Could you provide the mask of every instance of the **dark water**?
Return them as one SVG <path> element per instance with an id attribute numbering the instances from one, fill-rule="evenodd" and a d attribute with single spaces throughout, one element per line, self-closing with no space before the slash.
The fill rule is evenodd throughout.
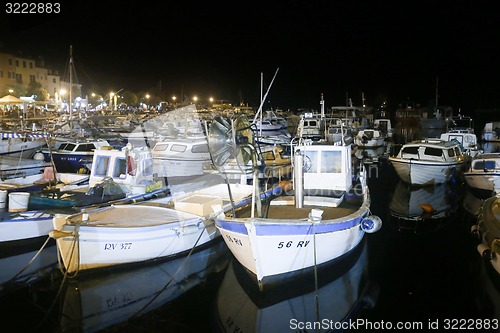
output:
<path id="1" fill-rule="evenodd" d="M 395 329 L 398 323 L 406 326 L 406 332 L 434 328 L 472 328 L 489 320 L 500 319 L 500 277 L 484 264 L 476 249 L 476 240 L 471 236 L 470 228 L 475 218 L 472 214 L 482 202 L 461 183 L 443 185 L 422 190 L 412 189 L 402 184 L 386 160 L 380 158 L 379 163 L 368 167 L 372 202 L 371 211 L 383 219 L 383 228 L 375 234 L 366 234 L 365 241 L 341 265 L 318 277 L 318 281 L 309 281 L 264 295 L 258 293 L 222 242 L 186 258 L 151 266 L 119 271 L 115 270 L 89 277 L 64 278 L 57 269 L 21 285 L 15 290 L 3 290 L 0 299 L 0 318 L 4 332 L 236 332 L 317 332 L 338 328 L 344 331 L 372 331 L 376 329 Z M 419 204 L 432 204 L 437 214 L 422 214 Z M 321 328 L 310 326 L 315 322 L 321 323 Z"/>

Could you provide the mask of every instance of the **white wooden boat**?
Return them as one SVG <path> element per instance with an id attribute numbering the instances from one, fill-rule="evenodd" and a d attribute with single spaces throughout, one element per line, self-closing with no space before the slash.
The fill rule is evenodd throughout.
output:
<path id="1" fill-rule="evenodd" d="M 470 161 L 470 157 L 462 151 L 458 142 L 435 139 L 426 139 L 411 142 L 403 145 L 397 156 L 390 156 L 389 160 L 399 177 L 405 182 L 410 184 L 419 186 L 439 184 L 447 182 L 456 177 L 460 177 L 462 173 L 468 166 Z"/>
<path id="2" fill-rule="evenodd" d="M 49 232 L 53 229 L 52 224 L 52 220 L 55 215 L 50 213 L 39 211 L 11 212 L 4 211 L 0 213 L 0 246 L 9 247 L 11 251 L 18 245 L 27 244 L 28 242 L 37 243 L 43 242 L 48 236 Z"/>
<path id="3" fill-rule="evenodd" d="M 491 193 L 500 189 L 500 153 L 484 153 L 476 156 L 472 160 L 470 168 L 464 172 L 464 177 L 467 185 L 474 189 Z"/>
<path id="4" fill-rule="evenodd" d="M 307 139 L 311 139 L 315 141 L 319 141 L 325 137 L 321 124 L 321 119 L 310 114 L 305 114 L 301 116 L 297 130 L 296 137 Z"/>
<path id="5" fill-rule="evenodd" d="M 489 198 L 484 201 L 478 216 L 477 223 L 472 229 L 473 234 L 478 235 L 479 242 L 477 249 L 481 256 L 489 261 L 489 262 L 499 275 L 500 273 L 500 197 L 497 195 Z"/>
<path id="6" fill-rule="evenodd" d="M 0 156 L 6 156 L 26 158 L 31 158 L 35 151 L 46 145 L 47 133 L 28 133 L 6 132 L 0 132 Z"/>
<path id="7" fill-rule="evenodd" d="M 259 293 L 245 278 L 245 272 L 240 272 L 236 262 L 229 266 L 217 294 L 216 307 L 217 322 L 221 332 L 229 332 L 236 328 L 242 332 L 268 332 L 307 331 L 312 327 L 313 323 L 323 323 L 321 329 L 318 324 L 313 332 L 320 332 L 343 331 L 339 328 L 349 327 L 350 323 L 355 322 L 363 310 L 371 309 L 377 303 L 378 287 L 368 279 L 368 253 L 366 245 L 360 244 L 360 253 L 342 266 L 342 271 L 336 267 L 328 267 L 332 269 L 318 275 L 317 289 L 313 279 L 285 285 L 269 293 Z"/>
<path id="8" fill-rule="evenodd" d="M 203 167 L 204 163 L 211 163 L 211 158 L 208 149 L 208 143 L 205 135 L 198 137 L 178 137 L 164 140 L 157 142 L 152 150 L 153 164 L 154 172 L 160 177 L 165 177 L 169 178 L 178 177 L 182 177 L 187 178 L 200 176 L 204 174 Z"/>
<path id="9" fill-rule="evenodd" d="M 148 265 L 120 270 L 113 274 L 97 274 L 90 276 L 78 276 L 70 280 L 63 295 L 62 312 L 60 325 L 64 331 L 76 331 L 95 332 L 120 323 L 139 315 L 144 315 L 175 300 L 182 295 L 203 283 L 212 275 L 218 273 L 226 267 L 230 257 L 230 253 L 221 238 L 217 243 L 201 250 L 172 260 L 159 260 Z M 171 325 L 178 328 L 178 323 Z"/>
<path id="10" fill-rule="evenodd" d="M 257 201 L 251 208 L 237 215 L 221 214 L 215 217 L 216 225 L 234 256 L 256 279 L 259 286 L 270 285 L 282 278 L 289 278 L 341 257 L 356 248 L 363 238 L 366 232 L 375 232 L 381 227 L 381 221 L 378 217 L 369 215 L 370 199 L 363 166 L 361 166 L 359 175 L 353 166 L 350 146 L 323 145 L 301 143 L 293 146 L 294 158 L 294 189 L 284 184 L 275 188 L 280 192 L 265 202 Z M 221 137 L 222 133 L 228 133 L 229 137 L 240 137 L 245 135 L 244 130 L 246 126 L 239 126 L 240 117 L 231 125 L 226 119 L 217 118 L 211 123 L 209 137 L 209 147 L 219 168 L 225 168 L 221 156 L 230 151 L 223 151 L 227 138 Z M 232 151 L 241 149 L 243 159 L 252 149 L 243 144 Z M 242 132 L 232 134 L 226 130 L 227 127 L 235 129 L 242 128 Z M 241 142 L 252 142 L 249 138 Z M 358 178 L 353 183 L 353 177 Z"/>
<path id="11" fill-rule="evenodd" d="M 53 219 L 54 230 L 50 234 L 56 241 L 65 268 L 69 273 L 131 263 L 143 262 L 160 258 L 173 257 L 185 254 L 194 249 L 198 249 L 216 240 L 220 235 L 212 218 L 213 213 L 228 210 L 233 211 L 233 207 L 229 201 L 228 189 L 223 196 L 221 192 L 222 188 L 221 184 L 199 191 L 158 201 L 141 204 L 113 205 L 68 216 L 57 217 Z M 237 184 L 231 188 L 233 196 L 242 205 L 248 205 L 246 198 L 251 194 L 252 188 Z"/>

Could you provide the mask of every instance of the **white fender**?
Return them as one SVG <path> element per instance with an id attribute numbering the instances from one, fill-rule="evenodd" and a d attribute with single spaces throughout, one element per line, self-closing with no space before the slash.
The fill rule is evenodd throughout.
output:
<path id="1" fill-rule="evenodd" d="M 370 215 L 362 219 L 360 226 L 362 230 L 368 233 L 374 233 L 378 231 L 382 226 L 382 221 L 380 217 L 374 215 Z"/>

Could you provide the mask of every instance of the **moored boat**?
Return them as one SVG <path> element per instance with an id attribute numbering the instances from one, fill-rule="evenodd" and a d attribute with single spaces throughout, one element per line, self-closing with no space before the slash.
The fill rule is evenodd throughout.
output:
<path id="1" fill-rule="evenodd" d="M 111 147 L 108 141 L 100 139 L 94 140 L 70 139 L 62 141 L 56 141 L 54 145 L 52 146 L 41 149 L 40 152 L 43 156 L 46 162 L 53 162 L 58 172 L 79 172 L 81 169 L 86 170 L 88 165 L 92 164 L 92 158 L 95 150 L 104 147 Z M 88 170 L 85 172 L 89 173 Z"/>
<path id="2" fill-rule="evenodd" d="M 405 182 L 414 185 L 421 186 L 438 184 L 448 182 L 454 178 L 459 177 L 468 166 L 470 161 L 470 157 L 462 151 L 458 142 L 435 139 L 423 139 L 404 144 L 396 156 L 390 156 L 389 160 L 399 177 Z"/>
<path id="3" fill-rule="evenodd" d="M 500 189 L 500 153 L 484 153 L 478 155 L 472 159 L 470 168 L 464 172 L 464 176 L 466 183 L 472 188 L 484 192 L 492 193 Z"/>
<path id="4" fill-rule="evenodd" d="M 30 133 L 22 132 L 24 133 L 12 132 L 0 132 L 0 156 L 6 156 L 26 158 L 31 158 L 35 151 L 39 149 L 45 145 L 48 134 L 44 133 Z"/>
<path id="5" fill-rule="evenodd" d="M 271 286 L 283 278 L 292 278 L 318 266 L 339 258 L 356 248 L 363 239 L 365 232 L 376 232 L 381 226 L 381 219 L 369 214 L 370 199 L 363 165 L 359 165 L 359 170 L 353 165 L 351 146 L 345 146 L 316 144 L 299 141 L 293 148 L 294 160 L 293 177 L 293 189 L 286 182 L 276 187 L 275 195 L 262 202 L 256 198 L 255 203 L 237 216 L 226 214 L 220 214 L 215 217 L 216 224 L 229 248 L 237 259 L 251 274 L 262 289 L 267 285 Z M 245 165 L 250 160 L 254 160 L 251 152 L 255 150 L 247 143 L 252 142 L 246 129 L 248 122 L 240 117 L 230 122 L 223 118 L 217 116 L 211 124 L 208 138 L 210 151 L 215 157 L 216 164 L 222 171 L 225 161 L 233 154 Z M 232 150 L 223 149 L 230 137 L 237 138 L 230 146 Z M 254 182 L 254 186 L 258 188 L 258 182 Z"/>
<path id="6" fill-rule="evenodd" d="M 137 204 L 109 205 L 102 208 L 88 210 L 69 216 L 60 216 L 53 219 L 54 230 L 49 233 L 56 241 L 65 268 L 69 273 L 128 264 L 184 255 L 195 249 L 199 249 L 216 241 L 220 234 L 214 225 L 213 215 L 228 210 L 233 211 L 240 205 L 244 206 L 250 204 L 247 198 L 251 193 L 252 187 L 235 184 L 231 187 L 233 199 L 237 198 L 237 204 L 230 202 L 227 188 L 223 191 L 220 184 L 201 190 L 157 200 L 150 200 Z"/>

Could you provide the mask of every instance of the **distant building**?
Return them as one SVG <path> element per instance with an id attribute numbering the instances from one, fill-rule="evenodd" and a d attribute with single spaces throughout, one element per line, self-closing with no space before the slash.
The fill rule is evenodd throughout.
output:
<path id="1" fill-rule="evenodd" d="M 58 93 L 63 89 L 69 92 L 69 84 L 62 81 L 58 71 L 45 67 L 44 63 L 42 59 L 34 59 L 11 53 L 0 51 L 0 90 L 5 91 L 11 89 L 15 90 L 20 87 L 27 89 L 30 82 L 35 82 L 40 83 L 41 87 L 47 91 L 49 100 L 57 100 Z M 81 85 L 74 83 L 73 88 L 74 97 L 81 95 Z"/>

